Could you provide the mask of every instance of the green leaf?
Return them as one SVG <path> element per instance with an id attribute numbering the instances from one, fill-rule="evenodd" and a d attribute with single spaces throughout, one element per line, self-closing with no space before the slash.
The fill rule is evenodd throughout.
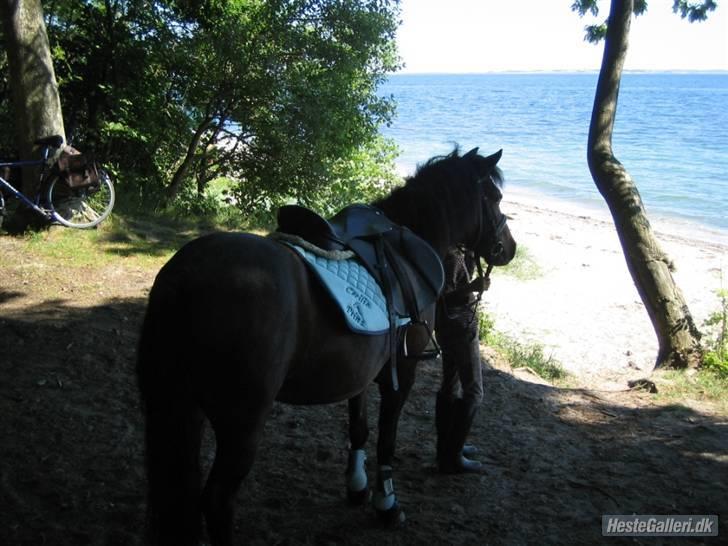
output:
<path id="1" fill-rule="evenodd" d="M 718 4 L 712 0 L 704 0 L 701 2 L 690 2 L 686 0 L 674 0 L 673 7 L 673 12 L 678 13 L 683 19 L 687 18 L 689 22 L 697 22 L 706 20 L 708 16 L 708 13 L 714 11 Z"/>

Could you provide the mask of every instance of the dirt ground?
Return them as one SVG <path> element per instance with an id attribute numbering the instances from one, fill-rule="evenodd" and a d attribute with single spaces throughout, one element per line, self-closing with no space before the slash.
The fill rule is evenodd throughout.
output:
<path id="1" fill-rule="evenodd" d="M 345 404 L 315 407 L 276 406 L 252 472 L 239 495 L 236 531 L 241 544 L 570 544 L 611 543 L 674 544 L 725 543 L 728 532 L 728 417 L 682 405 L 660 405 L 646 392 L 609 392 L 556 388 L 531 379 L 528 373 L 515 373 L 491 360 L 485 371 L 485 400 L 471 434 L 486 468 L 481 475 L 440 476 L 434 468 L 434 403 L 439 377 L 437 362 L 423 365 L 400 423 L 395 484 L 408 521 L 399 529 L 385 529 L 378 523 L 370 508 L 346 505 L 344 483 L 347 441 Z M 135 347 L 146 298 L 156 270 L 122 258 L 106 265 L 75 269 L 72 273 L 40 263 L 17 238 L 0 237 L 0 415 L 3 433 L 0 448 L 0 545 L 132 545 L 142 543 L 145 504 L 141 413 L 133 371 Z M 601 536 L 601 514 L 720 514 L 720 537 L 711 539 L 606 539 Z M 369 479 L 374 477 L 374 433 L 370 441 Z M 377 395 L 372 388 L 370 421 L 374 432 Z M 214 449 L 209 436 L 203 449 L 208 462 Z"/>

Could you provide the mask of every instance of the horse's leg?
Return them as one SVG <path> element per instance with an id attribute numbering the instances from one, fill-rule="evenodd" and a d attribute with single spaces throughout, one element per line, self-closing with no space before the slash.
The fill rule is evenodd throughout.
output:
<path id="1" fill-rule="evenodd" d="M 379 517 L 388 524 L 397 524 L 403 522 L 405 517 L 398 503 L 394 489 L 393 478 L 393 463 L 396 441 L 398 422 L 402 409 L 414 382 L 415 368 L 416 362 L 403 360 L 399 364 L 398 370 L 399 388 L 396 392 L 392 387 L 390 380 L 380 379 L 379 388 L 381 397 L 379 421 L 379 431 L 377 447 L 377 456 L 378 468 L 375 492 L 373 496 L 373 503 Z M 388 377 L 390 373 L 388 364 L 384 369 L 382 377 Z"/>
<path id="2" fill-rule="evenodd" d="M 348 500 L 353 504 L 362 504 L 367 501 L 369 490 L 365 464 L 366 460 L 365 445 L 369 435 L 367 412 L 367 393 L 366 388 L 362 393 L 348 400 L 350 448 L 346 473 L 347 493 Z"/>
<path id="3" fill-rule="evenodd" d="M 203 417 L 198 408 L 185 400 L 166 399 L 161 402 L 155 398 L 148 399 L 146 405 L 146 457 L 149 486 L 148 522 L 149 542 L 157 545 L 174 546 L 197 546 L 202 522 L 200 510 L 201 475 L 199 456 Z"/>
<path id="4" fill-rule="evenodd" d="M 233 527 L 236 495 L 243 480 L 251 469 L 257 448 L 260 441 L 264 424 L 270 408 L 252 408 L 228 409 L 229 413 L 222 415 L 208 415 L 215 433 L 216 443 L 216 452 L 214 462 L 204 489 L 202 499 L 202 508 L 206 519 L 209 538 L 213 546 L 229 546 L 233 544 Z"/>

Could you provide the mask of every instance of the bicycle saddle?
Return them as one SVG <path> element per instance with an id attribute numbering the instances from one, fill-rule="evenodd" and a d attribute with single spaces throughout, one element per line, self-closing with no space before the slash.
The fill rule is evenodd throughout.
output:
<path id="1" fill-rule="evenodd" d="M 59 135 L 54 135 L 45 137 L 35 140 L 34 144 L 41 146 L 49 146 L 55 148 L 59 148 L 63 145 L 64 141 L 63 137 Z"/>

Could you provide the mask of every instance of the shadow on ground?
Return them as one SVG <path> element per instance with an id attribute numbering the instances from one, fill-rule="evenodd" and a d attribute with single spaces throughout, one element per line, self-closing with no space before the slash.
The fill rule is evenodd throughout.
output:
<path id="1" fill-rule="evenodd" d="M 423 364 L 400 425 L 396 486 L 408 518 L 402 529 L 382 529 L 368 509 L 346 506 L 343 484 L 347 442 L 345 404 L 300 408 L 276 405 L 254 467 L 240 495 L 237 534 L 240 544 L 580 544 L 601 542 L 601 515 L 610 513 L 673 514 L 721 514 L 721 538 L 728 536 L 728 426 L 726 419 L 704 415 L 682 406 L 654 406 L 646 395 L 597 393 L 562 389 L 521 381 L 502 371 L 487 368 L 485 401 L 472 433 L 487 471 L 477 476 L 440 476 L 434 470 L 434 401 L 439 376 L 436 363 Z M 145 303 L 144 299 L 109 300 L 98 306 L 79 308 L 59 299 L 20 310 L 1 307 L 13 294 L 0 295 L 0 410 L 5 434 L 0 449 L 0 494 L 4 523 L 0 528 L 0 544 L 87 544 L 130 545 L 142 543 L 144 496 L 142 425 L 133 368 L 136 342 Z M 209 462 L 213 450 L 208 433 L 203 458 Z M 369 400 L 374 413 L 377 396 L 372 392 Z M 370 477 L 375 466 L 371 446 Z M 682 543 L 679 539 L 665 539 L 668 544 Z"/>
<path id="2" fill-rule="evenodd" d="M 120 215 L 104 235 L 101 241 L 107 252 L 116 256 L 127 257 L 136 255 L 153 256 L 163 256 L 170 255 L 191 240 L 201 236 L 219 230 L 216 226 L 205 220 L 195 221 L 170 220 L 166 225 L 163 219 L 157 218 L 150 220 L 124 215 Z"/>

